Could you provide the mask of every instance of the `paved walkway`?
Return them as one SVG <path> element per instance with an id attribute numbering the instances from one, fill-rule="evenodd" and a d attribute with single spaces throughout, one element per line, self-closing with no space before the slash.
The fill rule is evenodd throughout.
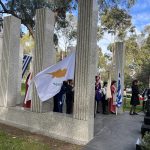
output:
<path id="1" fill-rule="evenodd" d="M 95 135 L 94 139 L 87 144 L 85 148 L 85 150 L 135 150 L 135 144 L 137 140 L 138 137 L 140 137 L 140 132 L 142 123 L 144 119 L 144 115 L 145 114 L 141 113 L 138 115 L 130 116 L 128 112 L 126 112 L 122 114 L 117 116 L 113 115 L 97 115 L 95 121 Z"/>

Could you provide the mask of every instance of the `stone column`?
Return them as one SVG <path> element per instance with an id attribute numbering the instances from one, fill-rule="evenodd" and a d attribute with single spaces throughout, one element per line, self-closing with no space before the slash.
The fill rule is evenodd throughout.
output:
<path id="1" fill-rule="evenodd" d="M 122 42 L 116 42 L 115 45 L 115 57 L 114 55 L 115 59 L 115 80 L 118 81 L 118 75 L 120 71 L 121 79 L 121 87 L 122 93 L 123 95 L 124 85 L 124 72 L 125 58 L 125 52 L 124 43 Z M 117 84 L 118 86 L 118 83 Z"/>
<path id="2" fill-rule="evenodd" d="M 3 43 L 3 32 L 0 32 L 0 73 L 1 71 L 1 67 L 2 59 L 2 55 Z M 1 72 L 0 74 L 1 76 Z"/>
<path id="3" fill-rule="evenodd" d="M 39 72 L 48 67 L 52 65 L 56 62 L 56 53 L 54 47 L 53 41 L 54 27 L 54 13 L 52 12 L 47 8 L 42 8 L 44 9 L 38 9 L 36 12 L 36 17 L 35 36 L 35 48 L 33 52 L 33 76 L 34 76 Z M 45 112 L 50 110 L 50 101 L 42 102 L 40 100 L 37 94 L 35 87 L 33 89 L 32 107 L 32 111 L 37 112 Z"/>
<path id="4" fill-rule="evenodd" d="M 19 59 L 20 41 L 20 31 L 21 21 L 18 19 L 12 16 L 9 16 L 4 18 L 4 22 L 3 39 L 2 60 L 1 58 L 1 67 L 0 86 L 0 101 L 1 99 L 0 105 L 5 107 L 14 106 L 16 105 L 17 95 L 18 82 L 19 70 Z"/>
<path id="5" fill-rule="evenodd" d="M 17 95 L 17 100 L 16 104 L 21 105 L 22 107 L 23 103 L 23 98 L 21 96 L 21 91 L 22 77 L 22 73 L 23 59 L 23 48 L 24 47 L 20 46 L 19 57 L 19 68 L 18 72 L 19 70 L 18 75 L 18 82 Z"/>
<path id="6" fill-rule="evenodd" d="M 98 11 L 97 4 L 96 0 L 85 0 L 80 0 L 79 3 L 79 8 L 78 29 L 77 47 L 76 54 L 76 60 L 75 81 L 75 90 L 74 111 L 74 117 L 75 119 L 84 120 L 89 122 L 89 136 L 90 140 L 93 136 L 94 122 L 94 105 L 95 85 L 95 81 L 96 63 L 97 35 L 97 25 Z"/>

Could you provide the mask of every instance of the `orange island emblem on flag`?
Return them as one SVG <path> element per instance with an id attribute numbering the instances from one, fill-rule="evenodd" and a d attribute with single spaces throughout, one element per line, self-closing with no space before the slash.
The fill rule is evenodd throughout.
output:
<path id="1" fill-rule="evenodd" d="M 47 73 L 53 76 L 51 77 L 53 78 L 58 78 L 65 77 L 67 71 L 66 67 L 65 69 L 60 69 L 54 72 L 50 73 Z"/>

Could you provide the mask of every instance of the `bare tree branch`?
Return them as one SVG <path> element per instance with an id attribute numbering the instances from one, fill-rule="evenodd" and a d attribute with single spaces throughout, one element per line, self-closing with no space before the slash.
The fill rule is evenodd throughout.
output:
<path id="1" fill-rule="evenodd" d="M 8 11 L 2 1 L 0 0 L 0 4 L 5 12 L 7 13 Z"/>

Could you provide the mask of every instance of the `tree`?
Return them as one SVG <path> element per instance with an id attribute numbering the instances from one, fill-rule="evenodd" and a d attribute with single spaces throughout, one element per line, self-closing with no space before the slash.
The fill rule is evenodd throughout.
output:
<path id="1" fill-rule="evenodd" d="M 67 51 L 68 47 L 73 46 L 75 44 L 77 36 L 77 18 L 71 14 L 67 14 L 66 19 L 66 24 L 67 22 L 66 28 L 61 28 L 58 30 L 57 28 L 59 28 L 59 24 L 58 27 L 56 23 L 56 32 L 56 33 L 61 42 L 62 47 L 63 46 L 66 53 L 67 55 Z"/>
<path id="2" fill-rule="evenodd" d="M 127 12 L 125 9 L 122 9 L 115 7 L 114 8 L 108 9 L 103 12 L 101 16 L 101 24 L 104 29 L 105 30 L 109 32 L 107 33 L 111 33 L 113 31 L 116 36 L 120 39 L 122 40 L 124 39 L 126 34 L 126 30 L 130 28 L 132 24 L 131 23 L 131 17 Z"/>
<path id="3" fill-rule="evenodd" d="M 0 13 L 5 13 L 10 14 L 20 19 L 21 19 L 21 23 L 25 25 L 29 31 L 30 35 L 31 33 L 32 37 L 34 37 L 33 30 L 34 32 L 35 22 L 35 17 L 36 9 L 38 9 L 42 8 L 47 7 L 52 10 L 55 14 L 55 19 L 58 24 L 62 27 L 66 26 L 65 25 L 66 10 L 67 11 L 68 11 L 76 7 L 75 3 L 74 5 L 71 4 L 71 0 L 34 0 L 7 0 L 2 2 L 2 0 L 0 0 L 0 6 L 1 4 Z"/>
<path id="4" fill-rule="evenodd" d="M 65 21 L 66 13 L 67 11 L 71 11 L 72 9 L 76 9 L 77 7 L 78 0 L 8 0 L 4 1 L 0 0 L 0 6 L 1 4 L 0 13 L 5 13 L 10 14 L 20 19 L 21 19 L 22 24 L 24 24 L 28 29 L 31 35 L 34 36 L 33 34 L 33 30 L 35 25 L 35 15 L 36 9 L 47 7 L 52 10 L 55 14 L 55 18 L 58 23 L 59 21 L 60 26 L 65 27 Z M 125 4 L 124 6 L 128 7 L 132 6 L 135 2 L 135 0 L 112 0 L 108 2 L 107 0 L 98 0 L 100 8 L 101 11 L 106 8 L 114 6 L 114 5 Z"/>
<path id="5" fill-rule="evenodd" d="M 150 54 L 149 56 L 150 50 L 150 35 L 148 35 L 148 33 L 147 31 L 144 35 L 142 31 L 142 34 L 141 34 L 137 36 L 132 36 L 128 38 L 125 42 L 126 52 L 126 58 L 125 75 L 125 83 L 126 83 L 133 78 L 137 78 L 140 82 L 141 83 L 141 87 L 148 87 L 149 80 L 150 74 Z M 147 35 L 149 36 L 145 36 L 146 35 Z"/>
<path id="6" fill-rule="evenodd" d="M 31 53 L 34 48 L 34 41 L 32 37 L 32 36 L 29 35 L 29 33 L 26 33 L 21 39 L 21 44 L 24 49 L 24 53 L 27 54 L 31 54 Z"/>
<path id="7" fill-rule="evenodd" d="M 99 8 L 101 12 L 109 8 L 113 8 L 117 6 L 124 8 L 129 8 L 133 6 L 136 2 L 136 0 L 108 0 L 110 1 L 106 0 L 98 0 Z"/>
<path id="8" fill-rule="evenodd" d="M 141 65 L 141 70 L 137 75 L 138 80 L 142 83 L 143 90 L 144 88 L 148 88 L 149 87 L 150 73 L 150 61 L 148 62 L 144 62 L 142 66 Z"/>

